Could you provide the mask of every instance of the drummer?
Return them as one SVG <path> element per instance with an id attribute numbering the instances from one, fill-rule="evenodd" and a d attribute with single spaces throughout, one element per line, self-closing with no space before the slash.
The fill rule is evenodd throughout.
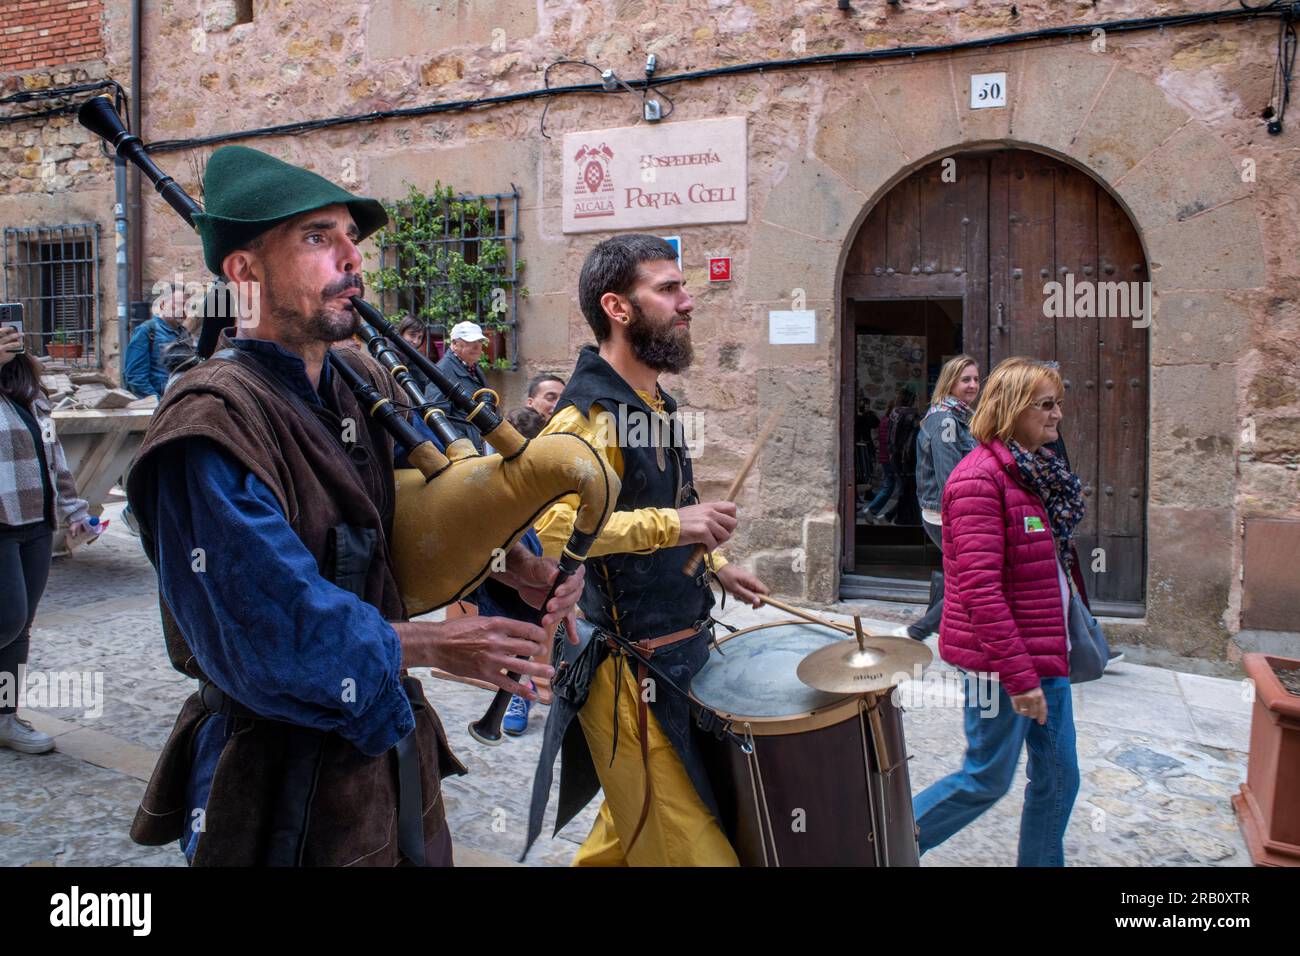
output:
<path id="1" fill-rule="evenodd" d="M 681 573 L 697 543 L 711 551 L 729 539 L 737 524 L 736 506 L 729 502 L 700 502 L 693 486 L 692 468 L 673 398 L 658 385 L 660 373 L 682 373 L 692 361 L 690 330 L 693 302 L 685 288 L 674 247 L 658 237 L 627 233 L 600 242 L 587 257 L 580 278 L 580 306 L 599 343 L 582 349 L 574 372 L 544 433 L 577 433 L 604 454 L 623 482 L 615 511 L 589 553 L 586 586 L 580 604 L 591 624 L 647 648 L 655 668 L 684 690 L 707 660 L 712 631 L 709 571 L 729 594 L 757 608 L 768 588 L 751 573 L 714 555 L 710 566 L 691 576 Z M 553 706 L 542 761 L 553 760 L 559 734 L 580 729 L 587 744 L 565 739 L 562 794 L 577 780 L 580 797 L 560 807 L 560 821 L 576 812 L 602 787 L 606 796 L 590 835 L 577 853 L 574 865 L 737 866 L 737 857 L 717 821 L 716 806 L 695 740 L 687 699 L 651 675 L 644 663 L 600 645 L 602 657 L 576 724 L 560 725 L 569 715 Z M 547 556 L 557 556 L 570 535 L 575 513 L 572 501 L 556 504 L 536 525 Z"/>

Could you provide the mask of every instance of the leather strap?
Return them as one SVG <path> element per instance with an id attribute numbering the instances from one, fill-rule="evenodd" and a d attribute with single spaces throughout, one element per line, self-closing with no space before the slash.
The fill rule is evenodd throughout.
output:
<path id="1" fill-rule="evenodd" d="M 416 731 L 413 730 L 395 745 L 398 762 L 399 785 L 398 820 L 398 845 L 401 852 L 414 866 L 422 867 L 426 865 L 422 812 L 422 790 L 420 774 L 419 756 L 416 747 Z"/>
<path id="2" fill-rule="evenodd" d="M 680 642 L 693 637 L 700 632 L 701 626 L 693 626 L 655 638 L 637 641 L 635 649 L 639 652 L 647 655 L 657 650 Z"/>
<path id="3" fill-rule="evenodd" d="M 649 673 L 644 661 L 637 662 L 638 709 L 638 733 L 642 760 L 644 783 L 643 804 L 638 822 L 631 838 L 625 850 L 625 855 L 630 854 L 647 821 L 653 797 L 653 788 L 649 762 L 648 719 L 648 704 L 645 693 L 645 682 Z"/>
<path id="4" fill-rule="evenodd" d="M 264 865 L 271 867 L 298 867 L 303 865 L 303 855 L 307 840 L 309 819 L 318 781 L 325 736 L 323 732 L 286 724 L 285 760 L 279 792 L 274 806 Z"/>

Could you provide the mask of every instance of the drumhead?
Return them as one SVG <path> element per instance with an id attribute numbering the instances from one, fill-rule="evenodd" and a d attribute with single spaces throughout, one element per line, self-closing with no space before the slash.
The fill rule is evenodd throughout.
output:
<path id="1" fill-rule="evenodd" d="M 846 695 L 838 695 L 817 690 L 802 683 L 796 673 L 800 660 L 823 646 L 845 640 L 844 633 L 808 623 L 792 621 L 754 626 L 721 638 L 718 647 L 711 648 L 709 660 L 692 681 L 691 692 L 702 704 L 729 718 L 781 719 L 805 716 L 847 699 Z"/>

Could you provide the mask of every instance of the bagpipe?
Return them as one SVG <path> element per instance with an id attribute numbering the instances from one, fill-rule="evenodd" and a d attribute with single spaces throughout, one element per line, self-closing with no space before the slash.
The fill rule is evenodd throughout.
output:
<path id="1" fill-rule="evenodd" d="M 547 598 L 578 569 L 612 511 L 621 487 L 618 476 L 588 442 L 573 434 L 553 434 L 527 440 L 498 413 L 496 392 L 486 388 L 469 393 L 401 337 L 377 309 L 356 295 L 350 300 L 358 316 L 357 340 L 390 375 L 446 451 L 427 437 L 373 384 L 332 351 L 326 354 L 331 367 L 354 392 L 360 405 L 406 450 L 412 467 L 395 471 L 396 499 L 391 547 L 394 574 L 409 615 L 416 615 L 450 604 L 475 590 L 549 506 L 572 494 L 579 498 L 574 529 L 559 559 L 559 572 Z M 129 132 L 108 96 L 97 96 L 81 105 L 79 123 L 111 144 L 117 155 L 141 168 L 164 200 L 192 226 L 201 207 L 151 160 L 140 138 Z M 207 297 L 197 351 L 203 358 L 210 356 L 229 317 L 238 314 L 231 290 L 219 279 Z M 449 424 L 442 409 L 431 406 L 409 370 L 413 365 L 434 384 L 497 451 L 484 456 Z M 479 742 L 498 744 L 510 693 L 500 690 L 482 719 L 469 727 Z"/>

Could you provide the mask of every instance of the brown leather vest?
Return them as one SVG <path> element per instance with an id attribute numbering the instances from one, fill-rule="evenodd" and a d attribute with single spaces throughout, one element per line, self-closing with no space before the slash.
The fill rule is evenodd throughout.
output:
<path id="1" fill-rule="evenodd" d="M 241 364 L 214 358 L 176 381 L 160 403 L 130 474 L 128 495 L 140 525 L 142 544 L 157 568 L 153 518 L 156 512 L 158 451 L 173 442 L 196 437 L 211 440 L 242 463 L 274 493 L 295 533 L 316 559 L 322 575 L 332 580 L 331 531 L 341 524 L 375 531 L 376 548 L 359 594 L 391 621 L 406 617 L 389 562 L 387 538 L 391 529 L 394 489 L 391 439 L 365 414 L 339 375 L 332 375 L 334 412 L 293 401 Z M 397 845 L 398 771 L 395 751 L 369 758 L 336 733 L 326 737 L 303 856 L 307 865 L 395 865 L 401 860 Z M 252 865 L 261 860 L 284 760 L 284 725 L 234 718 L 237 728 L 223 749 L 213 780 L 193 865 Z M 188 834 L 186 797 L 194 735 L 207 714 L 197 692 L 186 701 L 158 762 L 131 828 L 134 841 L 158 846 Z M 449 748 L 441 723 L 415 679 L 403 674 L 415 717 L 422 786 L 425 841 L 430 843 L 446 825 L 440 791 L 441 776 L 466 772 Z M 201 680 L 205 678 L 164 602 L 159 600 L 169 656 L 176 669 Z M 355 348 L 335 348 L 335 352 L 389 397 L 396 397 L 391 377 Z M 356 443 L 345 449 L 342 439 L 349 418 Z M 193 573 L 188 567 L 158 568 L 160 579 L 171 573 Z"/>

